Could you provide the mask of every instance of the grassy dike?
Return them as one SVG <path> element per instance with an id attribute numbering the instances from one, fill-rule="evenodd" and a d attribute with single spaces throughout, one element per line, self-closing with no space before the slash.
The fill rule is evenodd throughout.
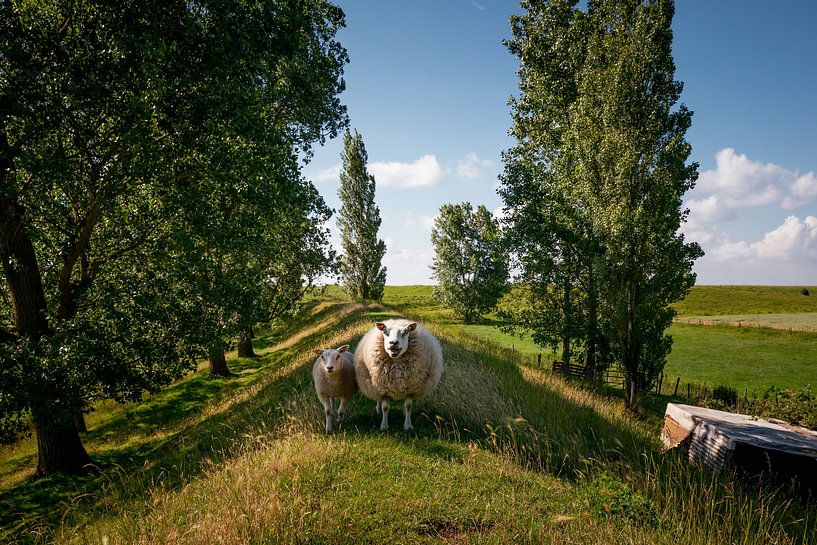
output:
<path id="1" fill-rule="evenodd" d="M 100 470 L 82 478 L 56 477 L 29 482 L 35 455 L 30 441 L 2 452 L 0 467 L 0 522 L 5 541 L 27 543 L 473 543 L 692 544 L 817 543 L 817 509 L 727 474 L 717 478 L 659 450 L 654 431 L 623 412 L 620 404 L 574 388 L 490 342 L 428 317 L 423 320 L 442 341 L 447 369 L 435 394 L 415 404 L 415 432 L 404 433 L 395 414 L 390 432 L 380 433 L 372 401 L 356 396 L 345 429 L 329 437 L 322 433 L 322 413 L 311 385 L 309 349 L 357 342 L 372 322 L 396 314 L 387 307 L 354 305 L 331 296 L 311 302 L 300 317 L 284 330 L 258 339 L 259 360 L 231 360 L 236 376 L 226 379 L 211 378 L 203 370 L 136 405 L 100 407 L 85 441 Z M 402 314 L 413 314 L 410 305 L 401 305 Z"/>

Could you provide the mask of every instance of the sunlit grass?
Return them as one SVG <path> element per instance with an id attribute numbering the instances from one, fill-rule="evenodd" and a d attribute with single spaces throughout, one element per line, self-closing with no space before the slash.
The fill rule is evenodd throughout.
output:
<path id="1" fill-rule="evenodd" d="M 350 304 L 330 293 L 330 299 L 314 301 L 288 326 L 257 338 L 261 360 L 230 360 L 237 377 L 219 380 L 200 372 L 133 407 L 102 407 L 85 441 L 102 470 L 86 477 L 7 482 L 0 494 L 0 523 L 10 538 L 29 543 L 196 543 L 574 543 L 589 544 L 814 543 L 815 508 L 728 475 L 716 476 L 660 451 L 654 427 L 628 415 L 619 401 L 578 389 L 531 363 L 530 359 L 474 335 L 448 320 L 422 319 L 442 341 L 447 368 L 438 390 L 415 405 L 415 432 L 400 431 L 396 413 L 389 433 L 380 433 L 373 403 L 358 395 L 351 404 L 348 423 L 337 435 L 322 434 L 322 412 L 311 386 L 309 349 L 356 342 L 371 324 L 396 313 L 382 307 Z M 441 311 L 405 302 L 398 312 L 409 315 Z M 645 525 L 645 514 L 655 521 Z"/>
<path id="2" fill-rule="evenodd" d="M 789 313 L 817 312 L 817 287 L 812 286 L 806 287 L 811 295 L 807 296 L 802 294 L 803 286 L 694 286 L 687 297 L 674 305 L 680 316 L 700 316 Z"/>

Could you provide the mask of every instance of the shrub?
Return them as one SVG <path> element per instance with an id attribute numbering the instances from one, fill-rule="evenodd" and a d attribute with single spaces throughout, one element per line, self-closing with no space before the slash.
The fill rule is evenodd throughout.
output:
<path id="1" fill-rule="evenodd" d="M 713 399 L 721 401 L 726 405 L 732 407 L 736 406 L 738 397 L 738 393 L 736 389 L 725 385 L 718 385 L 713 392 Z"/>
<path id="2" fill-rule="evenodd" d="M 584 488 L 583 494 L 591 512 L 596 516 L 605 517 L 620 517 L 643 524 L 651 528 L 659 527 L 660 519 L 654 504 L 647 498 L 631 489 L 628 485 L 617 478 L 604 471 L 596 475 L 592 479 Z"/>
<path id="3" fill-rule="evenodd" d="M 769 387 L 762 398 L 752 399 L 747 402 L 744 412 L 766 418 L 775 418 L 813 429 L 817 429 L 817 397 L 809 385 L 800 390 L 781 389 Z"/>

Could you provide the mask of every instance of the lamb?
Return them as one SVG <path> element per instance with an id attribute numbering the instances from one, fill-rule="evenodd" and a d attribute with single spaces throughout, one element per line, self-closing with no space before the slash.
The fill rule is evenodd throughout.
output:
<path id="1" fill-rule="evenodd" d="M 385 322 L 379 322 L 365 334 L 358 345 L 354 358 L 355 372 L 360 390 L 367 397 L 377 402 L 377 412 L 382 415 L 380 431 L 388 430 L 388 414 L 391 400 L 404 400 L 404 430 L 412 430 L 411 409 L 415 399 L 431 392 L 438 385 L 443 369 L 443 356 L 439 342 L 429 331 L 416 323 L 402 319 L 392 319 Z"/>
<path id="2" fill-rule="evenodd" d="M 344 422 L 349 401 L 358 390 L 354 368 L 354 354 L 348 351 L 349 345 L 344 345 L 335 349 L 318 349 L 312 350 L 318 357 L 313 365 L 312 372 L 316 393 L 325 410 L 326 422 L 326 433 L 331 433 L 333 429 L 333 401 L 336 397 L 341 399 L 337 414 L 340 426 Z"/>

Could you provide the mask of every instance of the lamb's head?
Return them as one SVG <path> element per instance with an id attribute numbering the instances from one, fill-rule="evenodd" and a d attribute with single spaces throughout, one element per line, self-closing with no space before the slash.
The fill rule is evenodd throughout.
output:
<path id="1" fill-rule="evenodd" d="M 398 358 L 403 355 L 409 346 L 409 339 L 410 333 L 416 329 L 418 323 L 414 322 L 405 325 L 401 324 L 397 325 L 388 325 L 379 321 L 375 326 L 383 333 L 383 343 L 384 349 L 389 356 L 394 359 Z"/>
<path id="2" fill-rule="evenodd" d="M 335 349 L 316 349 L 312 352 L 319 357 L 323 371 L 329 375 L 338 371 L 342 368 L 342 361 L 341 353 L 345 352 L 349 349 L 349 345 L 344 345 Z"/>

